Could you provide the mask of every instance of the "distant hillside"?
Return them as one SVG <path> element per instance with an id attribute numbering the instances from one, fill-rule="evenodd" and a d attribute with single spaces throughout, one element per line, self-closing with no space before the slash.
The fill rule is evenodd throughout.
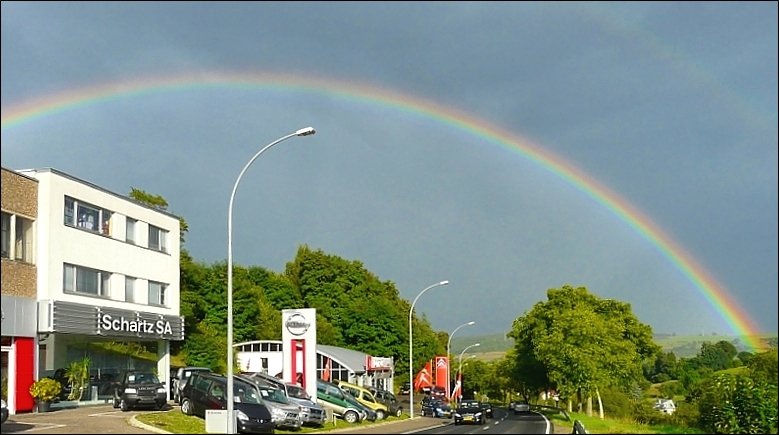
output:
<path id="1" fill-rule="evenodd" d="M 739 351 L 748 350 L 742 337 L 712 334 L 708 335 L 691 335 L 655 334 L 654 341 L 666 352 L 672 352 L 679 358 L 689 358 L 697 355 L 704 342 L 714 343 L 723 340 L 733 343 Z M 508 338 L 502 333 L 488 335 L 472 336 L 455 336 L 451 343 L 451 351 L 453 355 L 458 355 L 466 347 L 476 343 L 481 343 L 478 347 L 470 348 L 468 353 L 476 354 L 480 359 L 493 360 L 501 357 L 507 351 L 513 347 L 514 343 L 512 339 Z M 765 346 L 759 350 L 763 351 L 777 347 L 778 338 L 777 334 L 766 334 L 758 337 Z"/>
<path id="2" fill-rule="evenodd" d="M 514 346 L 514 341 L 503 334 L 497 334 L 474 336 L 461 336 L 458 334 L 451 339 L 451 351 L 453 355 L 458 355 L 465 348 L 475 343 L 479 343 L 479 347 L 472 347 L 467 353 L 479 354 L 497 352 L 505 352 Z"/>

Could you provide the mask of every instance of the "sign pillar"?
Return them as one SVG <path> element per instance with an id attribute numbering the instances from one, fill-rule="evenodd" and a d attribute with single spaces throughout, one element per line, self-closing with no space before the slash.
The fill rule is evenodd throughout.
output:
<path id="1" fill-rule="evenodd" d="M 312 308 L 304 309 L 288 309 L 282 310 L 283 375 L 284 382 L 299 383 L 311 397 L 316 397 L 317 363 L 316 318 L 316 309 Z"/>

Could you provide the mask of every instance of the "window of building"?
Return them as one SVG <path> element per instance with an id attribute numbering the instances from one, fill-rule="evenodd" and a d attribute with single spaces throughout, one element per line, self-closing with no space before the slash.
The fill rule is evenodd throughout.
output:
<path id="1" fill-rule="evenodd" d="M 2 212 L 2 257 L 12 259 L 29 263 L 33 263 L 33 221 L 26 218 L 8 213 Z"/>
<path id="2" fill-rule="evenodd" d="M 2 224 L 1 222 L 2 232 L 2 258 L 10 258 L 11 242 L 11 215 L 7 213 L 3 212 L 1 213 L 2 219 Z"/>
<path id="3" fill-rule="evenodd" d="M 33 263 L 33 222 L 30 220 L 16 215 L 15 220 L 15 248 L 14 259 L 29 263 Z"/>
<path id="4" fill-rule="evenodd" d="M 129 243 L 136 244 L 135 237 L 135 231 L 137 220 L 127 217 L 126 220 L 126 241 Z"/>
<path id="5" fill-rule="evenodd" d="M 132 277 L 126 276 L 125 279 L 125 301 L 133 303 L 136 302 L 135 297 L 135 289 L 136 279 Z"/>
<path id="6" fill-rule="evenodd" d="M 148 225 L 148 247 L 151 249 L 163 252 L 167 252 L 167 245 L 166 241 L 167 235 L 167 231 L 152 225 Z"/>
<path id="7" fill-rule="evenodd" d="M 149 281 L 149 296 L 148 300 L 150 305 L 155 305 L 166 306 L 166 285 L 162 283 L 151 281 Z"/>
<path id="8" fill-rule="evenodd" d="M 108 235 L 110 234 L 110 220 L 112 212 L 75 199 L 70 197 L 65 197 L 64 220 L 65 225 L 72 226 L 97 233 Z"/>
<path id="9" fill-rule="evenodd" d="M 105 297 L 109 297 L 109 285 L 111 273 L 94 269 L 69 264 L 65 264 L 63 274 L 63 290 L 66 292 L 78 293 Z"/>

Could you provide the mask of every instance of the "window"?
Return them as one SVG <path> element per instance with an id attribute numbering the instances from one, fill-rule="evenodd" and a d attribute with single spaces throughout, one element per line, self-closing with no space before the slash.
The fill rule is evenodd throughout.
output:
<path id="1" fill-rule="evenodd" d="M 128 217 L 126 220 L 126 241 L 129 243 L 135 244 L 135 229 L 137 221 L 137 220 Z"/>
<path id="2" fill-rule="evenodd" d="M 158 305 L 163 306 L 166 304 L 165 293 L 166 289 L 166 285 L 158 282 L 149 281 L 149 292 L 148 303 L 151 305 Z"/>
<path id="3" fill-rule="evenodd" d="M 167 252 L 166 243 L 167 231 L 164 230 L 152 225 L 148 225 L 148 247 L 151 249 L 163 252 Z"/>
<path id="4" fill-rule="evenodd" d="M 2 211 L 1 217 L 2 215 L 2 258 L 10 258 L 11 238 L 11 215 Z"/>
<path id="5" fill-rule="evenodd" d="M 107 272 L 68 264 L 65 263 L 63 273 L 63 291 L 68 292 L 79 293 L 105 297 L 109 297 L 109 285 L 111 273 Z"/>
<path id="6" fill-rule="evenodd" d="M 132 277 L 126 276 L 125 279 L 125 301 L 128 302 L 132 302 L 132 303 L 136 302 L 134 292 L 136 279 Z"/>
<path id="7" fill-rule="evenodd" d="M 22 261 L 28 263 L 33 263 L 33 221 L 20 216 L 2 212 L 2 257 Z"/>
<path id="8" fill-rule="evenodd" d="M 28 263 L 32 263 L 33 257 L 33 245 L 32 241 L 33 223 L 31 220 L 19 216 L 15 216 L 15 248 L 14 259 Z"/>
<path id="9" fill-rule="evenodd" d="M 64 218 L 64 225 L 73 226 L 89 231 L 106 235 L 110 235 L 110 220 L 112 212 L 77 200 L 69 197 L 65 197 Z"/>

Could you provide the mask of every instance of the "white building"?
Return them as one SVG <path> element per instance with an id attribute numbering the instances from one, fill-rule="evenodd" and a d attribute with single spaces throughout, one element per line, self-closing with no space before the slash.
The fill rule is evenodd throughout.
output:
<path id="1" fill-rule="evenodd" d="M 170 373 L 170 341 L 184 339 L 184 321 L 180 316 L 179 277 L 180 222 L 177 216 L 150 207 L 54 169 L 16 171 L 38 181 L 38 211 L 35 226 L 36 239 L 34 256 L 37 275 L 38 330 L 36 379 L 49 375 L 86 356 L 91 359 L 92 389 L 87 396 L 94 400 L 110 397 L 110 382 L 124 369 L 155 369 L 163 381 L 167 381 Z"/>
<path id="2" fill-rule="evenodd" d="M 333 346 L 317 344 L 316 357 L 316 378 L 329 381 L 340 380 L 366 387 L 370 386 L 394 392 L 393 362 L 391 358 L 378 358 L 359 351 Z M 280 377 L 283 370 L 283 343 L 279 340 L 259 340 L 234 344 L 237 362 L 242 372 L 257 372 Z M 298 371 L 302 370 L 299 364 Z"/>

